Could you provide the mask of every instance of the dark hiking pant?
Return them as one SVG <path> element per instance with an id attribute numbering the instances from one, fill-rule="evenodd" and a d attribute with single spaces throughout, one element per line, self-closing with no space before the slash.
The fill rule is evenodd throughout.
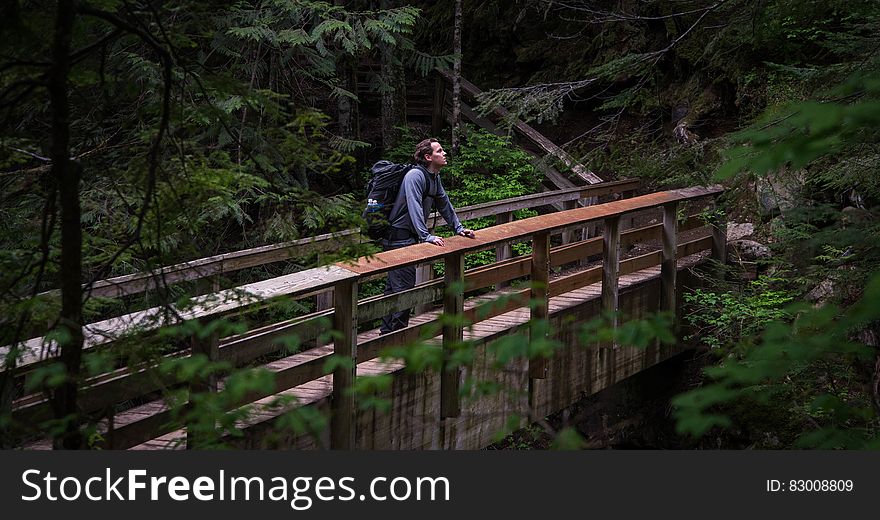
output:
<path id="1" fill-rule="evenodd" d="M 387 276 L 386 287 L 384 294 L 388 295 L 400 292 L 415 287 L 416 267 L 417 266 L 413 265 L 389 271 Z M 380 328 L 380 334 L 384 334 L 407 327 L 411 311 L 411 309 L 407 309 L 390 314 L 382 318 L 382 324 Z M 411 245 L 416 243 L 415 239 L 408 239 L 392 241 L 386 240 L 383 241 L 383 249 L 387 251 Z"/>

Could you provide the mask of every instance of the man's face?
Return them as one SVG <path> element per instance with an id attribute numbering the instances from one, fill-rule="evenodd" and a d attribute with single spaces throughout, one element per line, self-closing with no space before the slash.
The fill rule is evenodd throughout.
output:
<path id="1" fill-rule="evenodd" d="M 426 154 L 425 158 L 429 168 L 434 171 L 438 171 L 447 164 L 446 154 L 439 142 L 432 142 L 432 152 L 430 155 Z"/>

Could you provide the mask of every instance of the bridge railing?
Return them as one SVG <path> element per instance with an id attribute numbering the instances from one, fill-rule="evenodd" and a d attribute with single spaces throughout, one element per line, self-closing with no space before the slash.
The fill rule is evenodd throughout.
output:
<path id="1" fill-rule="evenodd" d="M 354 383 L 356 364 L 376 358 L 384 347 L 409 342 L 435 323 L 425 323 L 357 344 L 357 325 L 393 312 L 442 298 L 445 315 L 465 315 L 473 322 L 492 317 L 534 300 L 542 303 L 532 307 L 532 318 L 546 318 L 548 298 L 601 280 L 603 309 L 616 310 L 618 276 L 654 265 L 661 264 L 662 308 L 671 309 L 674 301 L 676 257 L 711 248 L 716 256 L 723 256 L 723 227 L 716 228 L 713 237 L 677 244 L 677 232 L 699 226 L 701 222 L 693 215 L 679 227 L 676 210 L 680 203 L 720 194 L 721 188 L 691 188 L 647 195 L 498 225 L 481 230 L 476 239 L 450 237 L 443 248 L 426 243 L 379 254 L 350 263 L 311 269 L 196 298 L 192 306 L 169 313 L 157 308 L 96 323 L 86 328 L 86 349 L 109 348 L 116 339 L 135 332 L 141 334 L 187 320 L 205 320 L 253 309 L 284 295 L 297 300 L 332 288 L 334 308 L 263 327 L 235 336 L 194 341 L 191 349 L 168 355 L 181 356 L 199 353 L 240 366 L 266 354 L 279 351 L 283 338 L 297 335 L 302 342 L 314 338 L 326 329 L 328 319 L 338 334 L 331 350 L 276 373 L 275 388 L 263 394 L 247 396 L 234 406 L 244 405 L 322 377 L 325 359 L 334 353 L 352 359 L 351 367 L 337 368 L 333 375 L 331 446 L 353 447 L 355 405 L 348 389 Z M 148 367 L 129 367 L 88 380 L 80 393 L 82 409 L 99 410 L 173 382 L 159 381 Z M 401 293 L 357 300 L 357 283 L 399 267 L 438 260 L 445 262 L 444 278 Z M 122 448 L 133 446 L 168 431 L 172 410 L 161 407 L 135 421 L 115 425 L 107 437 L 107 447 Z M 446 287 L 464 287 L 467 291 L 527 275 L 537 284 L 519 291 L 502 306 L 464 310 L 464 291 L 445 291 Z M 514 241 L 531 240 L 533 252 L 530 257 L 515 258 L 464 272 L 464 255 Z M 590 223 L 600 223 L 605 230 L 602 237 L 550 248 L 550 234 Z M 457 372 L 444 369 L 441 384 L 441 415 L 449 418 L 459 413 Z M 602 253 L 603 266 L 549 280 L 550 267 Z M 621 232 L 621 217 L 653 208 L 663 208 L 663 223 Z M 16 402 L 15 413 L 19 420 L 35 421 L 49 413 L 48 404 L 38 396 L 28 396 Z M 619 262 L 620 245 L 661 237 L 663 250 Z M 442 346 L 447 355 L 464 334 L 460 322 L 443 321 Z M 22 365 L 41 363 L 42 337 L 26 343 Z M 544 378 L 547 366 L 540 360 L 533 360 L 529 368 L 531 378 Z"/>

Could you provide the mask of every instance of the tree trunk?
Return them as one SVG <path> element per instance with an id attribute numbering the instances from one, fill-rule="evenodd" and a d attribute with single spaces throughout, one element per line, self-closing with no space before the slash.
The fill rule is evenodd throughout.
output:
<path id="1" fill-rule="evenodd" d="M 357 139 L 356 127 L 355 125 L 357 118 L 357 102 L 346 96 L 340 96 L 337 104 L 338 112 L 338 131 L 340 136 L 347 139 Z M 353 58 L 344 58 L 339 64 L 341 84 L 343 88 L 356 95 L 357 93 L 357 75 L 356 71 L 357 63 Z"/>
<path id="2" fill-rule="evenodd" d="M 399 137 L 399 132 L 396 127 L 406 126 L 406 97 L 404 68 L 395 54 L 396 46 L 386 43 L 382 43 L 381 48 L 382 100 L 382 144 L 384 149 L 388 150 L 396 144 Z M 381 0 L 381 9 L 391 9 L 390 0 Z"/>
<path id="3" fill-rule="evenodd" d="M 462 0 L 455 0 L 454 24 L 453 51 L 455 55 L 453 66 L 452 105 L 452 140 L 451 142 L 453 154 L 458 154 L 460 144 L 461 124 L 461 60 L 462 44 L 461 40 L 462 24 Z"/>
<path id="4" fill-rule="evenodd" d="M 358 103 L 347 96 L 340 96 L 337 103 L 338 117 L 338 132 L 341 137 L 348 139 L 359 139 L 358 118 Z M 357 95 L 357 78 L 358 58 L 354 56 L 344 55 L 338 62 L 338 75 L 342 88 L 356 95 Z M 333 5 L 344 7 L 346 2 L 343 0 L 334 0 Z"/>
<path id="5" fill-rule="evenodd" d="M 60 340 L 61 360 L 66 372 L 66 380 L 53 392 L 52 401 L 56 419 L 65 420 L 64 432 L 53 440 L 55 449 L 81 449 L 83 444 L 76 417 L 78 385 L 83 346 L 81 273 L 82 251 L 81 213 L 79 198 L 79 187 L 81 175 L 80 165 L 70 159 L 70 131 L 68 89 L 68 81 L 72 32 L 75 16 L 74 0 L 60 0 L 58 3 L 52 54 L 53 58 L 48 80 L 49 101 L 51 116 L 51 175 L 57 185 L 61 215 L 61 253 L 59 274 L 62 303 L 59 324 L 64 339 Z"/>

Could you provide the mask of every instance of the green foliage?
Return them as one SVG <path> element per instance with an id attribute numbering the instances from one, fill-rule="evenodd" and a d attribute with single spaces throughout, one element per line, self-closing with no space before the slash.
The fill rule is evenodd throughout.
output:
<path id="1" fill-rule="evenodd" d="M 727 357 L 721 365 L 706 370 L 711 382 L 674 399 L 679 431 L 701 436 L 714 426 L 730 426 L 731 419 L 720 411 L 719 407 L 743 398 L 753 399 L 764 403 L 779 396 L 787 380 L 815 365 L 839 357 L 853 361 L 873 359 L 876 350 L 852 340 L 852 332 L 880 319 L 880 276 L 875 276 L 866 289 L 862 299 L 845 310 L 833 305 L 812 308 L 799 304 L 787 308 L 789 315 L 798 315 L 794 323 L 775 321 L 768 323 L 757 344 L 738 350 L 736 355 Z M 880 446 L 880 424 L 865 397 L 854 393 L 836 397 L 821 391 L 809 400 L 809 411 L 814 420 L 825 418 L 817 430 L 803 434 L 799 442 L 804 446 L 822 447 L 861 448 Z M 847 443 L 839 444 L 839 439 L 847 439 Z"/>
<path id="2" fill-rule="evenodd" d="M 720 344 L 720 337 L 746 333 L 720 365 L 705 370 L 711 381 L 674 399 L 679 431 L 699 436 L 713 429 L 733 426 L 732 413 L 744 404 L 755 403 L 764 408 L 791 398 L 796 405 L 786 411 L 799 429 L 793 442 L 800 447 L 864 449 L 880 447 L 880 422 L 872 398 L 851 382 L 843 385 L 835 382 L 877 356 L 876 348 L 856 340 L 856 332 L 876 326 L 880 317 L 880 275 L 876 275 L 876 262 L 861 267 L 864 276 L 873 271 L 861 294 L 844 308 L 828 303 L 814 307 L 799 303 L 780 310 L 777 306 L 791 296 L 768 290 L 738 298 L 708 293 L 697 293 L 690 301 L 701 305 L 704 313 L 714 304 L 721 307 L 702 319 L 695 317 L 694 322 L 709 322 L 719 333 L 714 341 Z M 735 141 L 743 145 L 728 154 L 729 161 L 718 172 L 725 177 L 744 169 L 762 176 L 786 165 L 809 168 L 858 146 L 880 121 L 880 111 L 876 111 L 877 81 L 861 74 L 846 84 L 844 91 L 857 93 L 852 103 L 829 102 L 794 105 L 770 124 L 752 128 L 736 136 Z M 789 243 L 812 241 L 818 246 L 806 261 L 822 265 L 859 267 L 858 256 L 849 252 L 857 250 L 871 256 L 873 247 L 850 242 L 858 234 L 846 233 L 846 226 L 817 226 L 813 222 L 822 218 L 813 207 L 800 210 L 804 217 L 794 218 Z M 757 329 L 733 325 L 740 316 L 770 321 Z M 825 384 L 816 384 L 811 375 L 822 371 Z"/>
<path id="3" fill-rule="evenodd" d="M 480 130 L 470 128 L 461 143 L 459 155 L 453 158 L 444 172 L 448 179 L 445 183 L 450 198 L 457 207 L 473 205 L 535 193 L 540 189 L 540 174 L 532 164 L 532 158 L 524 151 L 514 146 L 508 138 L 502 137 Z M 495 262 L 495 251 L 484 251 L 465 256 L 465 268 L 469 269 Z M 494 217 L 486 217 L 462 223 L 468 228 L 478 230 L 495 225 Z M 517 210 L 514 214 L 514 219 L 524 219 L 538 214 L 532 210 Z M 529 245 L 515 244 L 516 254 L 530 254 L 531 249 Z"/>
<path id="4" fill-rule="evenodd" d="M 384 375 L 370 376 L 364 376 L 356 378 L 355 383 L 350 389 L 350 393 L 357 396 L 358 407 L 363 410 L 369 410 L 374 409 L 379 413 L 386 413 L 390 411 L 391 405 L 391 400 L 384 396 L 390 390 L 393 382 L 393 375 L 389 374 Z"/>
<path id="5" fill-rule="evenodd" d="M 712 349 L 736 344 L 759 333 L 767 323 L 791 318 L 783 307 L 794 299 L 791 291 L 784 289 L 776 289 L 786 280 L 764 276 L 732 291 L 718 291 L 697 289 L 684 294 L 686 309 L 685 321 L 695 330 L 684 340 L 695 340 Z"/>
<path id="6" fill-rule="evenodd" d="M 475 130 L 471 128 L 466 133 L 457 156 L 451 158 L 448 166 L 443 170 L 448 180 L 445 184 L 453 201 L 459 206 L 466 206 L 534 193 L 540 188 L 540 174 L 531 163 L 532 159 L 527 152 L 513 145 L 508 137 L 500 137 L 482 130 Z"/>

